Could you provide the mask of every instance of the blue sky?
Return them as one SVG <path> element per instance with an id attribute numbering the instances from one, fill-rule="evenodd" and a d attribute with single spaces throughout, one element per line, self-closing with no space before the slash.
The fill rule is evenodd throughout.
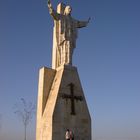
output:
<path id="1" fill-rule="evenodd" d="M 92 126 L 94 140 L 140 140 L 140 76 L 140 7 L 140 0 L 84 0 L 80 1 L 70 0 L 63 0 L 62 2 L 69 4 L 73 7 L 73 17 L 80 20 L 85 20 L 91 17 L 90 25 L 86 28 L 80 29 L 77 43 L 77 47 L 74 52 L 73 61 L 74 65 L 77 67 L 92 118 L 93 125 Z M 45 0 L 0 0 L 0 114 L 2 114 L 1 122 L 0 135 L 0 140 L 11 140 L 20 139 L 23 135 L 23 130 L 21 122 L 17 118 L 14 113 L 13 107 L 15 103 L 19 102 L 20 98 L 24 98 L 28 101 L 36 102 L 37 97 L 38 79 L 38 75 L 39 69 L 43 66 L 51 67 L 52 32 L 53 22 L 48 12 Z M 28 138 L 31 140 L 35 140 L 35 118 L 34 118 L 28 129 Z M 51 0 L 55 8 L 60 1 L 56 0 Z"/>

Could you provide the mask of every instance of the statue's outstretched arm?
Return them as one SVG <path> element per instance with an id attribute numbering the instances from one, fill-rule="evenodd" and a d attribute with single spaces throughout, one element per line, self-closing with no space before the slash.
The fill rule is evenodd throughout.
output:
<path id="1" fill-rule="evenodd" d="M 86 27 L 88 24 L 90 20 L 90 18 L 86 21 L 77 21 L 76 26 L 77 24 L 77 28 L 79 28 Z"/>
<path id="2" fill-rule="evenodd" d="M 50 0 L 48 0 L 48 7 L 50 15 L 52 16 L 54 20 L 59 20 L 60 18 L 60 16 L 53 8 Z"/>

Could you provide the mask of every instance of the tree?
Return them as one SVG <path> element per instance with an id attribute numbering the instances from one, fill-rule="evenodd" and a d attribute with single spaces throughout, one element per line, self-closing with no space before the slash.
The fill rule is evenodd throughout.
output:
<path id="1" fill-rule="evenodd" d="M 15 109 L 14 113 L 19 117 L 22 122 L 24 126 L 24 140 L 26 140 L 27 136 L 27 132 L 26 134 L 27 130 L 27 127 L 28 125 L 31 121 L 35 113 L 35 104 L 34 104 L 31 102 L 25 102 L 27 101 L 23 98 L 21 98 L 21 104 L 15 104 Z"/>

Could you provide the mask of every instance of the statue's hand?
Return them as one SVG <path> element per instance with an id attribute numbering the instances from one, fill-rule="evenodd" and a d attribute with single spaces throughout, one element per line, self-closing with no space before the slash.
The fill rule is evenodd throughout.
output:
<path id="1" fill-rule="evenodd" d="M 48 7 L 51 8 L 52 7 L 51 2 L 52 1 L 48 0 Z"/>
<path id="2" fill-rule="evenodd" d="M 51 3 L 50 0 L 48 0 L 48 5 Z"/>
<path id="3" fill-rule="evenodd" d="M 87 23 L 88 22 L 89 23 L 91 19 L 89 16 Z"/>

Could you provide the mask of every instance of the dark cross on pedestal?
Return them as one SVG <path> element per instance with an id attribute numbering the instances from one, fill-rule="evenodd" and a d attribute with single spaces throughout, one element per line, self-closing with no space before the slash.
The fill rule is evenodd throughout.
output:
<path id="1" fill-rule="evenodd" d="M 81 96 L 75 96 L 74 93 L 74 84 L 71 83 L 70 85 L 69 83 L 70 91 L 71 94 L 70 95 L 66 94 L 64 94 L 63 93 L 62 98 L 66 99 L 70 99 L 71 103 L 71 115 L 75 115 L 76 114 L 75 111 L 75 100 L 78 101 L 82 101 L 83 99 L 83 97 Z"/>

